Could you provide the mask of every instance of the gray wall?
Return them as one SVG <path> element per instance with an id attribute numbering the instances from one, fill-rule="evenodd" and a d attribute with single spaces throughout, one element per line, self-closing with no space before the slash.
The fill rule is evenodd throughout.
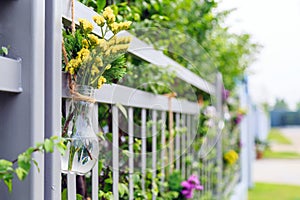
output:
<path id="1" fill-rule="evenodd" d="M 0 158 L 14 160 L 16 156 L 30 146 L 34 145 L 37 141 L 42 141 L 44 137 L 44 34 L 45 12 L 44 5 L 44 1 L 40 0 L 17 0 L 13 1 L 9 0 L 3 1 L 0 1 L 0 45 L 10 45 L 10 56 L 22 58 L 22 82 L 23 92 L 19 94 L 15 94 L 6 92 L 0 92 Z M 43 154 L 35 154 L 35 158 L 41 167 L 42 172 L 38 173 L 36 169 L 33 170 L 24 182 L 20 182 L 15 179 L 13 183 L 13 192 L 9 194 L 3 183 L 0 184 L 0 199 L 6 200 L 13 199 L 18 200 L 22 199 L 27 200 L 39 200 L 43 199 L 43 185 L 44 181 L 43 174 Z M 34 187 L 40 189 L 33 192 Z"/>

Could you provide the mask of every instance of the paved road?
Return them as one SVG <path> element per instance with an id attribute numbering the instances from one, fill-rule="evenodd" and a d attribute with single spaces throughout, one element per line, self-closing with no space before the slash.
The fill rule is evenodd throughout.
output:
<path id="1" fill-rule="evenodd" d="M 254 164 L 254 182 L 259 182 L 280 183 L 285 184 L 300 185 L 300 160 L 294 160 L 272 159 L 264 159 L 262 160 L 256 160 Z M 291 151 L 295 152 L 296 151 L 300 153 L 300 127 L 291 127 L 287 128 L 282 128 L 280 129 L 283 134 L 290 139 L 294 143 L 291 145 L 282 145 L 272 144 L 271 148 L 274 151 Z"/>
<path id="2" fill-rule="evenodd" d="M 278 183 L 296 185 L 300 185 L 300 160 L 287 160 L 279 159 L 281 160 L 275 159 L 262 159 L 264 160 L 259 160 L 255 161 L 254 166 L 254 182 L 259 182 Z"/>

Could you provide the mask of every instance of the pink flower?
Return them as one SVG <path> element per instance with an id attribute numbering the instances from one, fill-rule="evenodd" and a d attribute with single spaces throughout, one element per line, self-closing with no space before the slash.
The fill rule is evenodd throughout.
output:
<path id="1" fill-rule="evenodd" d="M 188 179 L 188 180 L 182 182 L 181 184 L 183 187 L 182 191 L 181 192 L 181 193 L 184 197 L 188 199 L 193 198 L 193 190 L 203 190 L 203 186 L 199 184 L 201 183 L 200 182 L 197 176 L 193 175 L 191 175 Z"/>

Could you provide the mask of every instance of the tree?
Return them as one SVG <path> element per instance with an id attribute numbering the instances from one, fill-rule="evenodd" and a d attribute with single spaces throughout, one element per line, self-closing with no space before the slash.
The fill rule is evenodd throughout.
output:
<path id="1" fill-rule="evenodd" d="M 296 110 L 299 111 L 300 111 L 300 102 L 297 102 L 296 105 Z"/>
<path id="2" fill-rule="evenodd" d="M 275 105 L 274 103 L 273 110 L 289 110 L 288 104 L 286 103 L 284 99 L 276 98 Z"/>

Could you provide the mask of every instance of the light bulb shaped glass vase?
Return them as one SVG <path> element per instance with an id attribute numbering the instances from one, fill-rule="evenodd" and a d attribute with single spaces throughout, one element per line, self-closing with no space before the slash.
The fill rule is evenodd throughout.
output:
<path id="1" fill-rule="evenodd" d="M 76 95 L 72 95 L 72 99 L 68 110 L 68 114 L 66 118 L 65 125 L 65 134 L 63 131 L 63 136 L 66 140 L 67 149 L 65 153 L 62 157 L 61 168 L 63 173 L 72 173 L 81 175 L 85 174 L 91 170 L 94 166 L 98 160 L 99 150 L 99 142 L 92 125 L 92 119 L 94 107 L 94 103 L 91 101 L 94 97 L 94 89 L 89 86 L 83 86 L 77 85 L 75 92 Z"/>

